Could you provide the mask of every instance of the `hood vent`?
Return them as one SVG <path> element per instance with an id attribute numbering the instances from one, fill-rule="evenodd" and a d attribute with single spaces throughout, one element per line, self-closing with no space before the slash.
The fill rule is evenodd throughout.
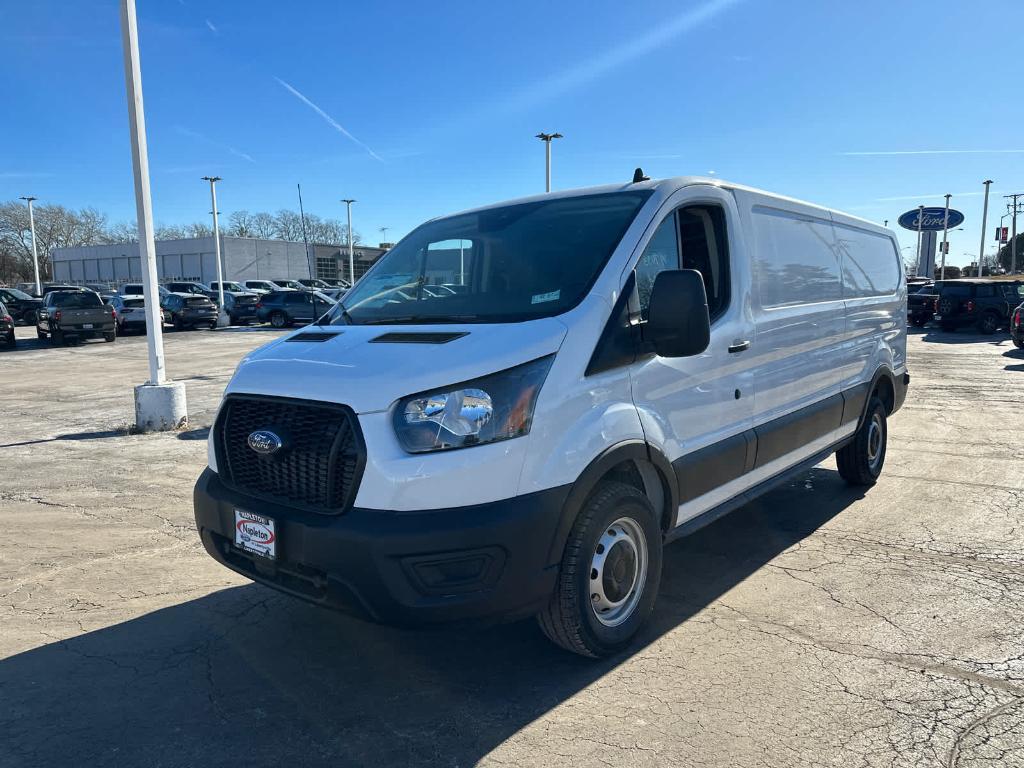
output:
<path id="1" fill-rule="evenodd" d="M 287 342 L 324 342 L 333 339 L 334 337 L 342 335 L 343 332 L 324 332 L 306 331 L 290 337 L 285 340 Z"/>
<path id="2" fill-rule="evenodd" d="M 444 344 L 467 335 L 469 332 L 389 332 L 372 339 L 370 343 L 388 343 L 435 344 Z"/>

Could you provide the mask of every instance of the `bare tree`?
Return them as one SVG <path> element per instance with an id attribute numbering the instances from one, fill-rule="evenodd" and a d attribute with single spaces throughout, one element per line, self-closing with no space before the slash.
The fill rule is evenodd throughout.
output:
<path id="1" fill-rule="evenodd" d="M 232 236 L 239 237 L 253 237 L 252 215 L 246 210 L 240 210 L 234 212 L 230 215 L 228 227 L 226 233 Z"/>
<path id="2" fill-rule="evenodd" d="M 275 225 L 274 232 L 275 239 L 294 241 L 303 241 L 303 229 L 300 215 L 296 212 L 285 209 L 281 209 L 274 216 L 274 221 Z"/>
<path id="3" fill-rule="evenodd" d="M 250 225 L 252 233 L 250 236 L 262 239 L 271 239 L 275 237 L 276 227 L 274 216 L 266 212 L 259 212 L 251 216 Z"/>

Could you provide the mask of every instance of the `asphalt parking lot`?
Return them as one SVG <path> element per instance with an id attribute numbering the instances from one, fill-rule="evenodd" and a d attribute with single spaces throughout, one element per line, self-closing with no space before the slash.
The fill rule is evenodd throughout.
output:
<path id="1" fill-rule="evenodd" d="M 0 759 L 0 765 L 295 766 L 887 766 L 1024 766 L 1024 356 L 1006 338 L 912 330 L 909 355 L 912 381 L 906 405 L 891 421 L 889 450 L 881 482 L 866 492 L 845 487 L 831 461 L 666 550 L 662 593 L 641 644 L 620 658 L 596 663 L 554 649 L 529 622 L 473 632 L 409 632 L 368 625 L 294 601 L 229 573 L 206 556 L 193 529 L 191 487 L 205 463 L 205 437 L 220 395 L 238 358 L 276 333 L 245 328 L 166 335 L 169 373 L 187 383 L 191 424 L 185 432 L 132 436 L 132 385 L 146 378 L 145 339 L 136 337 L 59 349 L 37 344 L 32 329 L 19 329 L 19 351 L 0 352 Z"/>

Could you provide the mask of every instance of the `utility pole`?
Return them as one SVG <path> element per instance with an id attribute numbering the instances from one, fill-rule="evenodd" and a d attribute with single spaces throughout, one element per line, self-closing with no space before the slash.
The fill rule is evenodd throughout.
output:
<path id="1" fill-rule="evenodd" d="M 536 138 L 540 139 L 545 143 L 546 171 L 545 176 L 546 182 L 545 187 L 545 191 L 550 193 L 551 189 L 551 142 L 555 139 L 563 138 L 563 135 L 559 133 L 546 133 L 542 132 L 536 135 Z"/>
<path id="2" fill-rule="evenodd" d="M 1021 192 L 1005 196 L 1012 200 L 1011 231 L 1011 261 L 1010 274 L 1015 274 L 1017 266 L 1016 239 L 1016 220 L 1018 209 L 1018 198 L 1024 196 Z"/>
<path id="3" fill-rule="evenodd" d="M 162 333 L 162 313 L 159 300 L 147 147 L 135 0 L 121 0 L 121 24 L 135 191 L 137 211 L 140 259 L 143 272 L 143 288 L 150 378 L 146 384 L 134 388 L 136 428 L 144 431 L 177 429 L 187 423 L 186 393 L 183 382 L 166 382 Z"/>
<path id="4" fill-rule="evenodd" d="M 977 272 L 977 277 L 982 277 L 984 253 L 984 245 L 986 233 L 989 197 L 990 185 L 993 183 L 991 179 L 983 182 L 984 186 L 984 195 L 983 218 L 981 232 L 981 237 L 979 254 Z"/>
<path id="5" fill-rule="evenodd" d="M 942 246 L 940 274 L 939 272 L 940 279 L 945 279 L 945 265 L 946 253 L 948 246 L 948 235 L 949 205 L 952 194 L 945 194 L 945 211 Z"/>
<path id="6" fill-rule="evenodd" d="M 37 245 L 34 224 L 34 218 L 32 202 L 38 198 L 31 196 L 24 196 L 19 199 L 27 201 L 31 238 L 32 252 L 35 284 L 36 296 L 42 296 L 38 264 Z"/>
<path id="7" fill-rule="evenodd" d="M 382 245 L 387 243 L 387 230 L 390 228 L 386 226 L 382 226 L 379 230 L 382 234 Z"/>
<path id="8" fill-rule="evenodd" d="M 348 256 L 350 276 L 350 287 L 355 285 L 354 264 L 354 259 L 352 221 L 352 204 L 357 201 L 354 199 L 344 199 L 340 201 L 346 203 L 347 207 L 348 243 Z"/>
<path id="9" fill-rule="evenodd" d="M 215 256 L 218 285 L 218 317 L 217 326 L 222 327 L 229 325 L 229 319 L 226 313 L 225 308 L 223 284 L 224 280 L 222 262 L 215 183 L 223 179 L 218 176 L 203 176 L 202 180 L 208 181 L 210 186 L 212 210 L 213 232 L 215 243 Z"/>

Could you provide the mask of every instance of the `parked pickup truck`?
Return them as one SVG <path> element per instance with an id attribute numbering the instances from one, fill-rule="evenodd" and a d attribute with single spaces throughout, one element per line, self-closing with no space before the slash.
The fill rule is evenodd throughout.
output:
<path id="1" fill-rule="evenodd" d="M 82 339 L 102 335 L 105 341 L 113 343 L 116 339 L 115 314 L 112 307 L 103 303 L 102 299 L 94 291 L 55 291 L 47 294 L 38 312 L 36 321 L 37 335 L 40 339 L 49 338 L 54 345 L 61 345 L 69 338 Z"/>
<path id="2" fill-rule="evenodd" d="M 908 284 L 907 311 L 908 324 L 918 327 L 923 327 L 933 318 L 935 301 L 937 296 L 934 282 L 923 283 Z"/>

